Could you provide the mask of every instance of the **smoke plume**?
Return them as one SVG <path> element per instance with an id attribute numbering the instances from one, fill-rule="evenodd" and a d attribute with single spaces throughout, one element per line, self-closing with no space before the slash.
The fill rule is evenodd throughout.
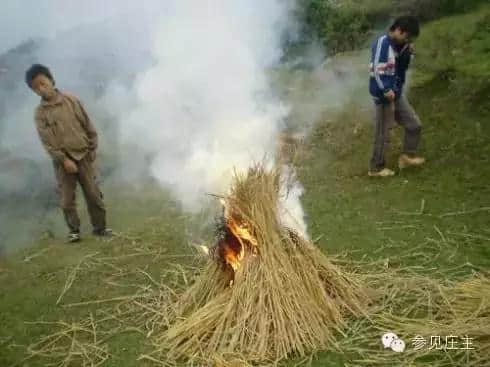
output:
<path id="1" fill-rule="evenodd" d="M 23 2 L 22 6 L 12 1 L 8 2 L 10 18 L 0 26 L 11 30 L 16 23 L 19 46 L 5 48 L 0 56 L 0 91 L 2 98 L 0 109 L 0 147 L 3 159 L 0 164 L 11 169 L 3 172 L 0 196 L 7 218 L 16 210 L 29 212 L 35 218 L 32 223 L 23 223 L 23 233 L 31 235 L 38 232 L 40 217 L 56 218 L 57 228 L 62 228 L 61 216 L 56 216 L 55 182 L 51 165 L 37 138 L 31 116 L 38 100 L 23 82 L 23 72 L 34 62 L 44 63 L 53 70 L 58 88 L 80 95 L 100 134 L 103 177 L 112 184 L 123 182 L 136 183 L 151 177 L 173 192 L 186 210 L 199 211 L 206 193 L 226 193 L 234 170 L 245 170 L 256 161 L 271 164 L 276 154 L 277 135 L 282 128 L 290 107 L 278 98 L 270 80 L 283 56 L 283 43 L 293 37 L 297 29 L 297 21 L 293 15 L 295 3 L 287 0 L 207 1 L 148 1 L 139 7 L 119 1 L 111 1 L 102 10 L 99 2 L 89 1 L 76 5 L 71 2 Z M 297 182 L 285 205 L 293 216 L 302 215 L 299 199 L 301 188 Z M 2 241 L 9 242 L 18 231 L 18 227 L 7 233 L 11 225 L 2 225 Z M 295 218 L 299 231 L 307 229 L 302 218 Z M 8 199 L 14 192 L 21 199 L 14 202 Z M 17 169 L 19 161 L 28 167 L 23 172 Z M 29 181 L 29 174 L 43 179 Z M 28 21 L 34 15 L 44 21 Z"/>

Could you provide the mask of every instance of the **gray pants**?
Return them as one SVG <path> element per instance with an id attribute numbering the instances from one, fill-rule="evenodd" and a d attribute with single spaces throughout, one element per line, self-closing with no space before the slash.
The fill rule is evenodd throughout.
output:
<path id="1" fill-rule="evenodd" d="M 422 127 L 419 118 L 414 110 L 403 95 L 401 98 L 389 104 L 379 104 L 375 105 L 375 133 L 373 154 L 371 159 L 370 166 L 371 171 L 379 171 L 385 167 L 385 153 L 390 145 L 392 130 L 395 126 L 395 122 L 404 127 L 405 132 L 403 146 L 403 154 L 414 155 L 420 141 Z"/>

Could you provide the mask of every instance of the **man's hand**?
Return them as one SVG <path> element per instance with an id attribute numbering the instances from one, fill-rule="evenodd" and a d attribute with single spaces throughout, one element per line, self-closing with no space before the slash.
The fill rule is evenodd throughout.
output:
<path id="1" fill-rule="evenodd" d="M 63 162 L 63 166 L 66 172 L 70 174 L 74 174 L 78 172 L 78 168 L 75 162 L 70 159 L 65 159 Z"/>
<path id="2" fill-rule="evenodd" d="M 395 97 L 395 92 L 392 90 L 390 90 L 384 94 L 385 98 L 389 101 L 391 102 L 394 101 L 396 96 Z"/>

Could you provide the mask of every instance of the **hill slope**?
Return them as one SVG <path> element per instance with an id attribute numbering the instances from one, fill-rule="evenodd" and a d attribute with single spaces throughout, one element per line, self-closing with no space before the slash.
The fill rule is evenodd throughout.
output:
<path id="1" fill-rule="evenodd" d="M 444 246 L 452 256 L 434 259 L 434 267 L 457 266 L 470 261 L 475 269 L 490 269 L 490 143 L 490 57 L 490 5 L 469 14 L 445 18 L 426 25 L 417 44 L 416 70 L 414 74 L 409 95 L 424 124 L 422 152 L 429 161 L 422 169 L 403 171 L 391 179 L 375 180 L 366 177 L 372 138 L 371 115 L 353 99 L 348 110 L 338 112 L 314 127 L 301 150 L 298 163 L 299 176 L 306 189 L 303 201 L 312 237 L 329 253 L 340 253 L 346 249 L 354 250 L 352 256 L 379 258 L 388 258 L 393 262 L 417 263 L 417 254 L 430 251 L 436 246 Z M 112 197 L 110 204 L 113 225 L 126 230 L 108 242 L 101 242 L 88 238 L 78 246 L 66 246 L 60 240 L 46 239 L 33 248 L 0 260 L 0 365 L 46 366 L 47 359 L 40 356 L 21 362 L 26 355 L 26 346 L 65 326 L 55 323 L 62 319 L 69 324 L 98 312 L 100 305 L 135 294 L 143 282 L 163 276 L 171 263 L 189 264 L 186 230 L 201 219 L 182 216 L 175 204 L 164 193 L 152 190 L 143 195 L 120 192 Z M 111 356 L 103 366 L 146 366 L 147 362 L 136 362 L 138 355 L 151 351 L 144 335 L 126 326 L 117 336 L 106 340 Z M 323 366 L 327 363 L 343 365 L 349 357 L 324 353 L 312 365 Z M 415 249 L 413 258 L 397 259 L 400 248 Z M 400 144 L 399 136 L 392 148 L 391 161 L 394 165 Z M 95 298 L 105 302 L 78 305 L 73 303 L 92 302 Z M 43 321 L 31 325 L 24 321 Z M 120 326 L 114 318 L 114 327 Z"/>

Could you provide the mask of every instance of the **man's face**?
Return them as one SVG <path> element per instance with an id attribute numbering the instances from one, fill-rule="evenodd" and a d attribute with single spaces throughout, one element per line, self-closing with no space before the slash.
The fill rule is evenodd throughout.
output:
<path id="1" fill-rule="evenodd" d="M 393 38 L 397 44 L 404 45 L 413 41 L 411 38 L 409 33 L 398 28 L 393 32 Z"/>
<path id="2" fill-rule="evenodd" d="M 42 74 L 39 74 L 33 79 L 31 87 L 33 91 L 44 99 L 48 100 L 52 98 L 56 95 L 56 91 L 53 83 L 49 78 Z"/>

